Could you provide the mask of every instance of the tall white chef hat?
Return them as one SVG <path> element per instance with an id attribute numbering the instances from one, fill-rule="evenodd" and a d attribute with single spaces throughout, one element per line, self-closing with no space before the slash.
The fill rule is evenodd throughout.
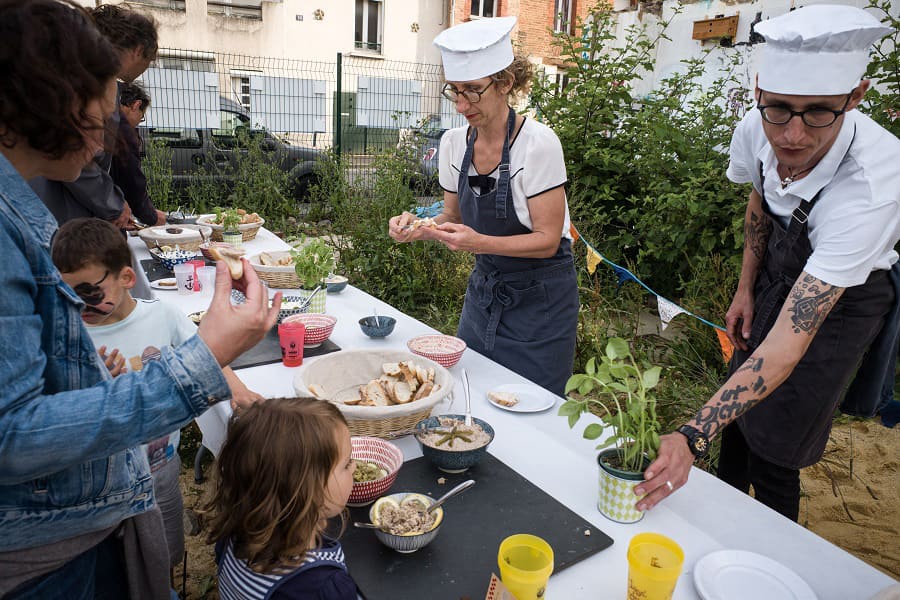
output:
<path id="1" fill-rule="evenodd" d="M 797 95 L 830 95 L 847 94 L 857 85 L 864 74 L 868 63 L 870 46 L 877 40 L 892 31 L 867 12 L 856 7 L 833 5 L 815 5 L 803 7 L 756 25 L 755 30 L 765 38 L 766 42 L 761 51 L 761 61 L 758 73 L 758 85 L 760 89 L 775 93 Z"/>
<path id="2" fill-rule="evenodd" d="M 517 21 L 515 16 L 473 20 L 447 29 L 437 36 L 433 42 L 441 51 L 445 77 L 449 81 L 470 81 L 482 78 L 501 71 L 510 65 L 514 59 L 510 33 Z"/>

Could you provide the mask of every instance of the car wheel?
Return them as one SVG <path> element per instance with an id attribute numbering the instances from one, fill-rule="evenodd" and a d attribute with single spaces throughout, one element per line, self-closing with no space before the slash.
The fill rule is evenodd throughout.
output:
<path id="1" fill-rule="evenodd" d="M 318 177 L 313 173 L 309 173 L 298 177 L 294 184 L 293 191 L 293 195 L 296 200 L 301 203 L 310 203 L 310 189 L 318 183 Z"/>

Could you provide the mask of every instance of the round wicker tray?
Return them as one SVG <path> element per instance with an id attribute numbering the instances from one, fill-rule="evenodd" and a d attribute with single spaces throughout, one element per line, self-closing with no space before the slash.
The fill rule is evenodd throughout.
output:
<path id="1" fill-rule="evenodd" d="M 224 231 L 224 226 L 209 222 L 216 217 L 214 214 L 205 214 L 197 218 L 197 223 L 212 228 L 212 241 L 224 241 L 223 235 Z M 242 233 L 242 240 L 245 242 L 254 239 L 265 222 L 261 217 L 259 221 L 254 223 L 242 224 L 238 226 L 238 230 Z"/>
<path id="2" fill-rule="evenodd" d="M 144 242 L 149 250 L 158 246 L 178 246 L 180 250 L 191 251 L 198 251 L 204 239 L 209 239 L 213 232 L 211 227 L 206 225 L 182 224 L 180 225 L 172 225 L 148 227 L 139 231 L 138 235 Z M 180 234 L 167 234 L 165 229 L 182 229 Z"/>
<path id="3" fill-rule="evenodd" d="M 451 394 L 454 384 L 453 377 L 445 368 L 430 360 L 402 350 L 346 350 L 326 355 L 300 368 L 294 378 L 294 389 L 300 395 L 311 396 L 306 385 L 314 383 L 322 387 L 329 400 L 340 409 L 346 420 L 351 434 L 386 437 L 390 434 L 412 429 L 417 423 L 430 415 L 435 406 Z M 435 384 L 441 386 L 436 392 L 422 399 L 405 404 L 380 407 L 345 405 L 342 400 L 358 397 L 358 388 L 381 375 L 383 362 L 412 361 L 426 368 L 435 368 Z"/>

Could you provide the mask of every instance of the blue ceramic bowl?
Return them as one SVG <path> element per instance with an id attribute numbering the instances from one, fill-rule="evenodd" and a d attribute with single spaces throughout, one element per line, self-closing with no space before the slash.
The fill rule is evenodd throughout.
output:
<path id="1" fill-rule="evenodd" d="M 305 308 L 300 308 L 299 304 L 303 303 L 306 299 L 305 297 L 297 296 L 284 296 L 282 299 L 282 306 L 279 312 L 277 323 L 280 324 L 287 317 L 306 312 L 308 306 Z"/>
<path id="2" fill-rule="evenodd" d="M 348 286 L 348 278 L 340 275 L 330 275 L 325 281 L 327 292 L 335 294 L 342 292 Z"/>
<path id="3" fill-rule="evenodd" d="M 389 335 L 393 330 L 396 324 L 396 319 L 386 316 L 378 316 L 376 322 L 376 317 L 370 316 L 359 320 L 360 327 L 363 333 L 372 338 L 383 338 Z"/>
<path id="4" fill-rule="evenodd" d="M 176 265 L 185 263 L 198 257 L 197 254 L 191 251 L 174 250 L 163 252 L 153 248 L 150 252 L 165 268 L 171 271 Z"/>
<path id="5" fill-rule="evenodd" d="M 488 447 L 494 438 L 494 430 L 488 423 L 473 416 L 473 422 L 481 426 L 484 431 L 490 436 L 490 440 L 483 446 L 469 450 L 442 449 L 427 445 L 422 442 L 419 434 L 415 436 L 423 453 L 438 469 L 450 473 L 461 473 L 478 463 L 486 453 Z M 441 426 L 441 420 L 452 419 L 459 422 L 459 426 L 464 426 L 465 419 L 464 415 L 442 415 L 429 417 L 417 423 L 415 430 L 439 427 Z"/>

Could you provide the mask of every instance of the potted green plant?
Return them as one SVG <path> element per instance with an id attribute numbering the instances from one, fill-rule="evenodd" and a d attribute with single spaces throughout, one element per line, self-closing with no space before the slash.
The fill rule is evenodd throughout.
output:
<path id="1" fill-rule="evenodd" d="M 239 226 L 242 222 L 242 216 L 233 208 L 226 209 L 221 207 L 214 208 L 215 218 L 215 223 L 223 226 L 223 241 L 236 246 L 241 246 L 243 241 L 242 233 L 239 229 Z"/>
<path id="2" fill-rule="evenodd" d="M 290 251 L 294 266 L 295 272 L 300 282 L 301 291 L 300 295 L 307 296 L 318 286 L 322 286 L 322 290 L 313 300 L 307 312 L 315 312 L 324 313 L 326 297 L 324 280 L 334 270 L 336 263 L 333 249 L 322 238 L 309 238 L 303 237 L 300 245 Z"/>
<path id="3" fill-rule="evenodd" d="M 635 360 L 626 341 L 620 338 L 610 338 L 607 343 L 604 355 L 589 359 L 584 373 L 576 373 L 568 381 L 566 387 L 567 400 L 560 406 L 559 415 L 567 417 L 570 427 L 574 427 L 582 415 L 595 407 L 603 424 L 591 423 L 584 429 L 583 438 L 597 440 L 610 428 L 609 435 L 599 445 L 600 486 L 598 508 L 607 518 L 620 523 L 638 522 L 644 514 L 633 507 L 638 500 L 632 489 L 643 481 L 643 472 L 656 457 L 660 443 L 660 424 L 657 418 L 655 389 L 659 381 L 661 370 L 659 366 L 641 367 Z"/>

